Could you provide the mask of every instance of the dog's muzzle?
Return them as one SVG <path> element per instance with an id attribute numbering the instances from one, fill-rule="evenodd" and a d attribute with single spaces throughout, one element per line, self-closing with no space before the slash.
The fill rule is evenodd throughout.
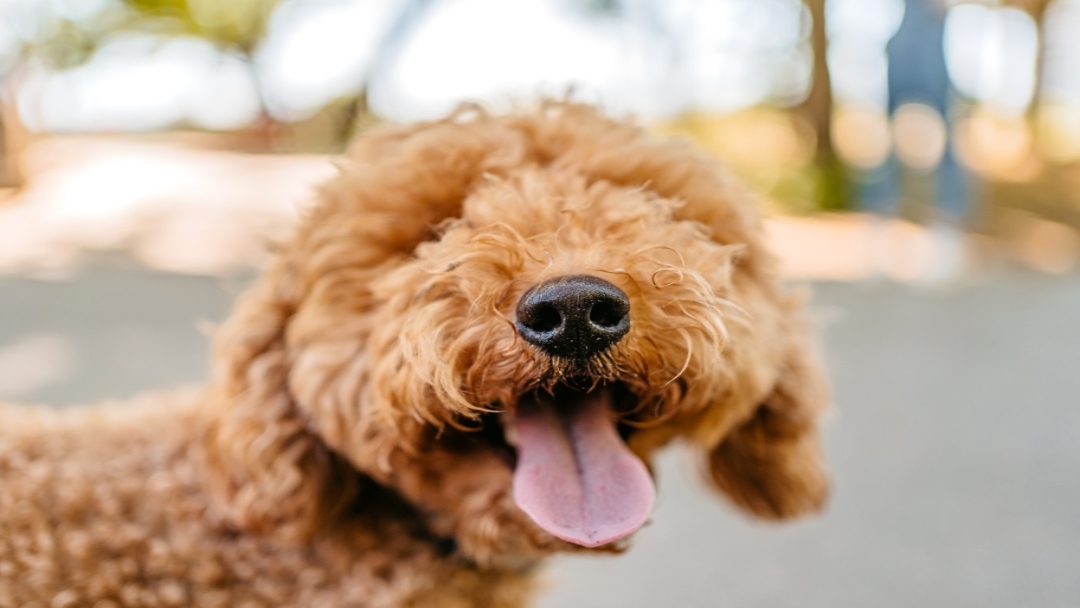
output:
<path id="1" fill-rule="evenodd" d="M 626 335 L 630 327 L 630 301 L 624 292 L 614 285 L 602 279 L 586 275 L 573 275 L 549 280 L 530 289 L 519 301 L 516 312 L 516 328 L 522 338 L 552 356 L 573 359 L 587 359 L 610 348 Z"/>

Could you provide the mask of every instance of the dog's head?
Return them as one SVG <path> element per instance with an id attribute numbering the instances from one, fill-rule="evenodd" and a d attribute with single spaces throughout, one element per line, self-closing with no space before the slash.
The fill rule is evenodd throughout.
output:
<path id="1" fill-rule="evenodd" d="M 256 288 L 240 303 L 217 337 L 213 421 L 208 438 L 211 468 L 222 502 L 244 527 L 305 534 L 341 517 L 340 506 L 364 501 L 354 483 L 368 477 L 402 494 L 441 533 L 455 536 L 473 557 L 499 550 L 536 553 L 567 546 L 608 546 L 643 524 L 654 498 L 648 459 L 657 448 L 680 436 L 701 447 L 713 482 L 737 504 L 762 517 L 782 518 L 819 508 L 828 488 L 820 461 L 816 421 L 828 398 L 801 320 L 798 301 L 777 287 L 761 238 L 753 197 L 730 181 L 715 162 L 682 143 L 658 139 L 581 106 L 550 104 L 534 112 L 497 118 L 468 108 L 441 122 L 374 130 L 355 142 L 335 179 Z M 500 525 L 517 517 L 532 527 Z M 527 534 L 528 543 L 498 537 Z"/>

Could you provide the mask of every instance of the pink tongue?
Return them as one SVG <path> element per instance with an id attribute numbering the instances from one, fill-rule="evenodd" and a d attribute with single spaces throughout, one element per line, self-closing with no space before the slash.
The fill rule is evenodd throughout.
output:
<path id="1" fill-rule="evenodd" d="M 515 501 L 539 526 L 558 538 L 587 547 L 596 547 L 629 535 L 640 527 L 649 515 L 655 496 L 654 484 L 646 467 L 628 448 L 618 435 L 610 408 L 609 390 L 597 389 L 588 394 L 575 394 L 559 408 L 548 395 L 527 396 L 519 403 L 516 414 L 518 461 L 514 474 L 513 487 Z"/>

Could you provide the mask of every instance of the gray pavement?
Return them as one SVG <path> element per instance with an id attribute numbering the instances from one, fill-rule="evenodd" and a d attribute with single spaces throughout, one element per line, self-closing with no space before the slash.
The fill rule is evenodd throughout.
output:
<path id="1" fill-rule="evenodd" d="M 697 480 L 691 455 L 675 451 L 660 462 L 660 503 L 629 554 L 614 558 L 563 558 L 556 562 L 542 607 L 928 607 L 1080 607 L 1080 276 L 1052 279 L 1023 275 L 1000 278 L 989 284 L 930 292 L 892 285 L 818 284 L 813 307 L 821 322 L 838 405 L 827 431 L 827 448 L 836 480 L 836 494 L 825 517 L 777 527 L 751 522 L 708 493 Z M 0 397 L 65 405 L 202 379 L 207 367 L 206 340 L 200 326 L 222 319 L 245 280 L 155 274 L 115 260 L 98 263 L 66 282 L 0 277 Z"/>

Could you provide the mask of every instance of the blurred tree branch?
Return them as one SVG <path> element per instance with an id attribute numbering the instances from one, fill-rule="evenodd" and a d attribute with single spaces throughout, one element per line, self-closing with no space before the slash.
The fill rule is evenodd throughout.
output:
<path id="1" fill-rule="evenodd" d="M 186 34 L 203 38 L 221 49 L 235 52 L 240 55 L 248 69 L 259 100 L 260 112 L 255 126 L 261 146 L 270 149 L 274 147 L 273 141 L 279 129 L 279 122 L 271 116 L 267 106 L 266 91 L 258 70 L 254 66 L 254 53 L 259 43 L 265 36 L 269 20 L 282 0 L 121 0 L 139 17 L 133 21 L 132 26 L 142 29 L 150 28 L 173 34 Z"/>
<path id="2" fill-rule="evenodd" d="M 33 6 L 39 26 L 30 38 L 22 40 L 13 57 L 9 57 L 5 66 L 0 65 L 0 80 L 9 81 L 32 59 L 53 70 L 72 69 L 86 62 L 112 37 L 121 32 L 140 32 L 161 37 L 194 36 L 207 41 L 223 51 L 236 53 L 246 64 L 255 83 L 263 115 L 262 123 L 274 123 L 266 109 L 266 101 L 258 73 L 253 67 L 253 53 L 265 35 L 269 19 L 282 0 L 120 0 L 91 15 L 74 20 L 58 14 L 46 5 Z"/>
<path id="3" fill-rule="evenodd" d="M 375 46 L 369 66 L 361 85 L 360 91 L 351 105 L 346 124 L 349 132 L 343 134 L 346 139 L 367 126 L 377 122 L 370 112 L 369 101 L 370 84 L 389 69 L 416 27 L 425 17 L 435 0 L 400 0 L 400 9 L 392 19 Z"/>

